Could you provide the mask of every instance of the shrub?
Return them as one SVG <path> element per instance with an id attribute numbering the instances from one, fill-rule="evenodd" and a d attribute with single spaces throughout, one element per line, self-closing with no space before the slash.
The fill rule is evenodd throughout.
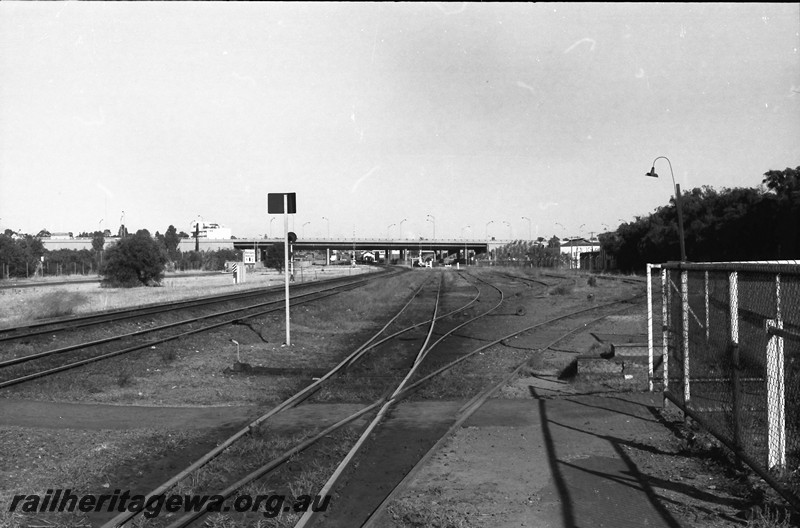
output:
<path id="1" fill-rule="evenodd" d="M 559 284 L 551 290 L 550 295 L 569 295 L 573 290 L 573 284 Z"/>
<path id="2" fill-rule="evenodd" d="M 595 276 L 590 276 L 587 281 L 588 286 L 592 287 L 596 287 L 597 284 L 597 280 Z"/>
<path id="3" fill-rule="evenodd" d="M 116 382 L 118 386 L 122 388 L 127 387 L 132 385 L 134 381 L 134 377 L 131 371 L 126 369 L 121 369 L 117 374 Z"/>
<path id="4" fill-rule="evenodd" d="M 129 287 L 158 284 L 162 280 L 167 260 L 166 251 L 146 230 L 140 230 L 135 235 L 122 239 L 114 246 L 107 250 L 104 264 L 101 269 L 102 281 L 103 286 L 120 287 Z"/>
<path id="5" fill-rule="evenodd" d="M 36 306 L 28 308 L 26 318 L 33 319 L 46 319 L 71 315 L 75 313 L 76 308 L 87 302 L 88 298 L 84 295 L 80 293 L 61 290 L 56 290 L 45 294 L 36 302 Z"/>

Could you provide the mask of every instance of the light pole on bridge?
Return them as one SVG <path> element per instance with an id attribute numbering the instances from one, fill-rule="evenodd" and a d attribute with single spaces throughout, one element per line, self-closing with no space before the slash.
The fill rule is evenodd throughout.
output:
<path id="1" fill-rule="evenodd" d="M 527 220 L 529 225 L 529 240 L 533 239 L 532 238 L 531 223 L 531 219 L 527 217 L 523 216 L 522 218 L 523 220 Z"/>
<path id="2" fill-rule="evenodd" d="M 464 254 L 465 266 L 469 262 L 468 255 L 466 238 L 464 236 L 464 229 L 470 229 L 471 231 L 471 225 L 467 225 L 467 226 L 462 227 L 461 234 L 462 238 L 464 241 Z"/>

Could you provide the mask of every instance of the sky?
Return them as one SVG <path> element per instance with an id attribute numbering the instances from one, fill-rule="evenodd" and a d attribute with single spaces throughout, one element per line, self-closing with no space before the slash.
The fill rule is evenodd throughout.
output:
<path id="1" fill-rule="evenodd" d="M 298 213 L 290 215 L 289 228 L 300 237 L 521 239 L 596 235 L 667 205 L 674 192 L 671 174 L 683 190 L 707 185 L 718 189 L 759 186 L 765 172 L 800 166 L 800 3 L 567 3 L 35 2 L 0 2 L 0 228 L 34 234 L 40 230 L 81 232 L 120 227 L 163 232 L 171 225 L 188 233 L 193 220 L 221 223 L 238 238 L 281 235 L 284 217 L 266 213 L 266 194 L 296 192 Z M 658 180 L 644 176 L 659 156 L 655 164 Z"/>

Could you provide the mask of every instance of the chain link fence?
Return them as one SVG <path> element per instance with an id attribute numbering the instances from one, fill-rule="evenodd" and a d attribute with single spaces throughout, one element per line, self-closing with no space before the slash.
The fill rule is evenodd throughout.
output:
<path id="1" fill-rule="evenodd" d="M 796 509 L 800 509 L 800 262 L 789 261 L 756 263 L 673 263 L 648 266 L 649 334 L 651 388 L 662 388 L 666 397 L 730 448 L 787 499 Z"/>

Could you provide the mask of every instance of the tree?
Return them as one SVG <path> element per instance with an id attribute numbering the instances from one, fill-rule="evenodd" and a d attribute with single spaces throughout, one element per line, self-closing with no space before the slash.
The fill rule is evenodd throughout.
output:
<path id="1" fill-rule="evenodd" d="M 800 258 L 800 168 L 765 172 L 761 188 L 737 188 L 716 190 L 707 186 L 683 192 L 681 198 L 684 219 L 686 251 L 688 259 L 697 262 L 790 259 Z M 615 232 L 600 235 L 601 247 L 606 253 L 615 257 L 617 265 L 621 271 L 642 271 L 647 264 L 678 260 L 680 242 L 675 202 L 673 198 L 668 205 L 658 208 L 654 213 L 620 225 Z"/>
<path id="2" fill-rule="evenodd" d="M 182 237 L 177 233 L 177 229 L 172 225 L 170 225 L 164 235 L 164 242 L 168 255 L 171 260 L 176 260 L 181 252 L 177 251 Z"/>
<path id="3" fill-rule="evenodd" d="M 36 236 L 38 238 L 48 238 L 52 235 L 51 234 L 48 230 L 45 229 L 43 229 L 39 231 Z"/>
<path id="4" fill-rule="evenodd" d="M 19 277 L 25 277 L 33 273 L 36 269 L 45 251 L 42 241 L 30 235 L 15 239 L 8 235 L 4 234 L 0 236 L 0 263 L 6 266 L 6 272 L 8 276 Z"/>
<path id="5" fill-rule="evenodd" d="M 95 231 L 92 235 L 92 247 L 95 252 L 99 252 L 103 250 L 105 242 L 105 238 L 103 232 Z"/>
<path id="6" fill-rule="evenodd" d="M 267 249 L 264 263 L 266 267 L 276 269 L 280 274 L 283 270 L 285 252 L 284 251 L 284 245 L 280 243 L 270 245 Z"/>
<path id="7" fill-rule="evenodd" d="M 167 257 L 161 246 L 152 238 L 147 230 L 138 230 L 135 235 L 124 238 L 106 251 L 105 261 L 100 273 L 103 277 L 102 284 L 106 286 L 117 287 L 129 287 L 158 284 L 163 278 Z"/>
<path id="8" fill-rule="evenodd" d="M 800 192 L 800 166 L 794 169 L 787 168 L 782 171 L 772 170 L 765 173 L 762 183 L 766 185 L 767 189 L 774 192 L 780 197 L 785 196 L 790 196 L 794 193 Z"/>

